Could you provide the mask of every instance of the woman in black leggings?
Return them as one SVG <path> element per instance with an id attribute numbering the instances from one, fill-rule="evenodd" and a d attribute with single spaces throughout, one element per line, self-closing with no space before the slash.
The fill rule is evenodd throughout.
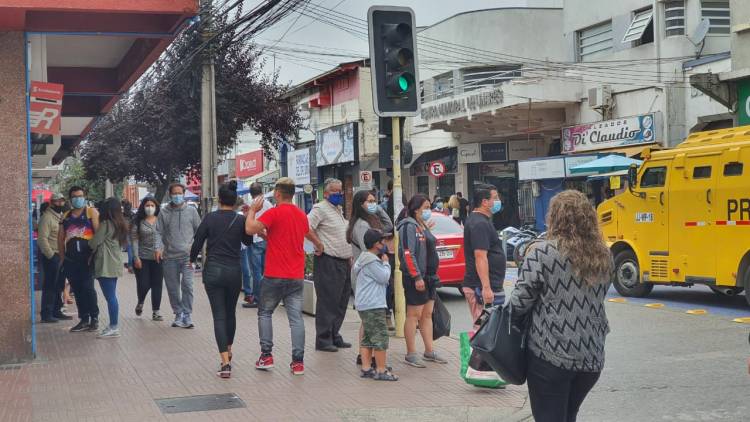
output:
<path id="1" fill-rule="evenodd" d="M 230 378 L 231 372 L 232 346 L 236 329 L 236 306 L 242 285 L 242 277 L 240 264 L 241 242 L 250 247 L 253 237 L 245 234 L 245 217 L 234 210 L 237 202 L 237 183 L 232 181 L 221 186 L 219 190 L 219 209 L 207 215 L 201 223 L 195 235 L 190 254 L 190 262 L 194 263 L 205 242 L 207 242 L 207 258 L 203 271 L 203 280 L 213 316 L 215 336 L 221 359 L 221 364 L 217 375 L 223 378 Z"/>
<path id="2" fill-rule="evenodd" d="M 154 198 L 149 196 L 142 200 L 130 229 L 130 242 L 134 259 L 133 263 L 137 284 L 137 292 L 138 302 L 134 312 L 139 316 L 142 314 L 144 302 L 149 291 L 151 291 L 152 320 L 161 322 L 163 318 L 159 313 L 162 294 L 163 278 L 163 272 L 161 258 L 163 247 L 160 234 L 156 229 L 156 223 L 160 208 L 159 202 Z"/>

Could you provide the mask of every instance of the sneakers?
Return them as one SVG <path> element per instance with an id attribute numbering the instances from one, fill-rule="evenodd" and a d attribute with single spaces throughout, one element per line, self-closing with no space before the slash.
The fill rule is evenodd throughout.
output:
<path id="1" fill-rule="evenodd" d="M 192 321 L 191 316 L 190 314 L 185 313 L 183 316 L 182 322 L 183 324 L 183 328 L 190 329 L 194 328 L 194 325 Z"/>
<path id="2" fill-rule="evenodd" d="M 270 354 L 262 354 L 258 360 L 257 360 L 255 365 L 256 369 L 261 370 L 266 370 L 271 369 L 274 367 L 274 363 L 273 356 Z"/>
<path id="3" fill-rule="evenodd" d="M 220 378 L 227 379 L 231 377 L 231 365 L 229 364 L 224 364 L 226 365 L 221 365 L 219 370 L 217 374 Z"/>
<path id="4" fill-rule="evenodd" d="M 245 308 L 258 308 L 258 303 L 254 301 L 255 302 L 246 302 L 242 303 L 242 307 Z"/>
<path id="5" fill-rule="evenodd" d="M 447 364 L 448 362 L 444 358 L 440 357 L 435 351 L 429 353 L 425 352 L 423 355 L 423 359 L 426 361 L 433 362 L 441 364 Z"/>
<path id="6" fill-rule="evenodd" d="M 138 303 L 135 308 L 135 312 L 136 316 L 141 316 L 142 314 L 143 309 L 143 305 L 142 303 Z"/>
<path id="7" fill-rule="evenodd" d="M 98 321 L 98 319 L 94 318 L 92 318 L 86 330 L 84 331 L 94 332 L 98 331 L 99 326 Z"/>
<path id="8" fill-rule="evenodd" d="M 244 302 L 248 303 L 252 303 L 255 302 L 253 295 L 245 295 L 244 298 Z"/>
<path id="9" fill-rule="evenodd" d="M 303 375 L 304 373 L 304 363 L 301 361 L 295 361 L 290 364 L 290 368 L 293 375 Z"/>
<path id="10" fill-rule="evenodd" d="M 408 365 L 418 368 L 426 368 L 426 367 L 416 353 L 411 353 L 406 355 L 404 362 Z"/>
<path id="11" fill-rule="evenodd" d="M 70 332 L 82 332 L 87 330 L 89 326 L 89 322 L 85 320 L 81 320 L 79 323 L 70 329 Z"/>
<path id="12" fill-rule="evenodd" d="M 174 327 L 182 328 L 186 328 L 183 321 L 183 314 L 175 314 L 175 319 L 172 324 L 171 326 Z"/>
<path id="13" fill-rule="evenodd" d="M 160 315 L 158 311 L 154 311 L 152 314 L 152 320 L 155 321 L 163 321 L 163 317 Z"/>
<path id="14" fill-rule="evenodd" d="M 120 336 L 120 332 L 118 328 L 114 327 L 107 327 L 96 337 L 102 339 L 121 337 Z"/>
<path id="15" fill-rule="evenodd" d="M 60 320 L 72 320 L 73 318 L 73 317 L 62 312 L 57 312 L 59 313 L 53 314 L 53 316 L 54 318 Z"/>

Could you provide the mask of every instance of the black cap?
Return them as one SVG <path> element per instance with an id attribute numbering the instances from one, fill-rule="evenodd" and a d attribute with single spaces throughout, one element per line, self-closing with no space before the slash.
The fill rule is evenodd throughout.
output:
<path id="1" fill-rule="evenodd" d="M 367 249 L 371 249 L 375 244 L 383 239 L 383 234 L 380 230 L 372 229 L 368 229 L 364 236 L 364 244 Z"/>

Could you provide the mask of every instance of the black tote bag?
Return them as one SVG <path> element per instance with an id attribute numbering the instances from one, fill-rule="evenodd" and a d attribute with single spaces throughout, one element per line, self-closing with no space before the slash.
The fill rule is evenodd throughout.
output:
<path id="1" fill-rule="evenodd" d="M 527 321 L 525 321 L 522 327 L 512 324 L 510 303 L 503 307 L 495 307 L 470 342 L 474 351 L 478 352 L 483 361 L 490 365 L 500 376 L 506 382 L 517 385 L 523 385 L 526 380 L 527 363 L 525 342 Z"/>
<path id="2" fill-rule="evenodd" d="M 436 340 L 441 337 L 450 335 L 451 325 L 451 317 L 450 313 L 439 297 L 435 298 L 432 317 L 433 325 L 433 340 Z"/>

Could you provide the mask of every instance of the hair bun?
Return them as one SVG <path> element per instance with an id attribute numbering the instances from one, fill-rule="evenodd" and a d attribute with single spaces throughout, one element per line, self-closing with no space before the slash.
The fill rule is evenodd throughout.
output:
<path id="1" fill-rule="evenodd" d="M 233 180 L 231 180 L 228 184 L 229 189 L 235 192 L 237 191 L 237 181 Z"/>

